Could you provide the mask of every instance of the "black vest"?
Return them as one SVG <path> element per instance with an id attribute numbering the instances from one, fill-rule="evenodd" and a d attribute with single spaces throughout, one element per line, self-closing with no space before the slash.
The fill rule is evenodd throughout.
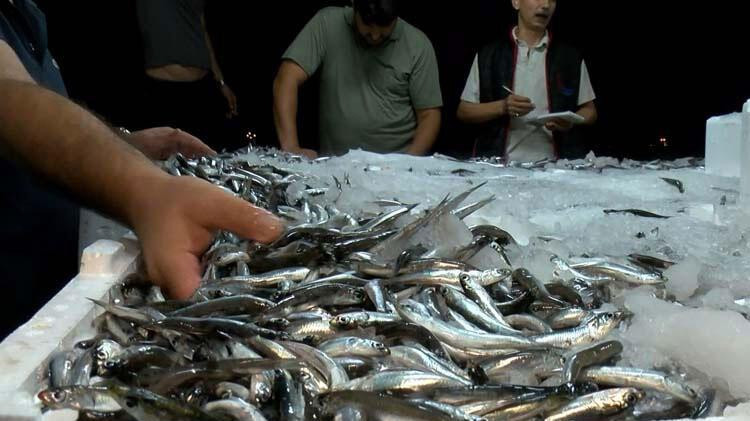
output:
<path id="1" fill-rule="evenodd" d="M 581 74 L 582 56 L 576 49 L 558 42 L 553 42 L 550 36 L 546 58 L 547 89 L 549 100 L 550 112 L 577 111 Z M 516 43 L 511 37 L 502 41 L 489 44 L 481 49 L 478 56 L 480 87 L 480 103 L 486 103 L 505 99 L 510 94 L 503 89 L 503 85 L 513 88 L 518 51 Z M 474 156 L 505 156 L 508 134 L 509 117 L 506 115 L 501 118 L 484 124 L 480 134 L 474 144 Z M 555 150 L 558 158 L 577 158 L 582 157 L 588 152 L 576 127 L 567 133 L 556 132 L 554 136 Z"/>

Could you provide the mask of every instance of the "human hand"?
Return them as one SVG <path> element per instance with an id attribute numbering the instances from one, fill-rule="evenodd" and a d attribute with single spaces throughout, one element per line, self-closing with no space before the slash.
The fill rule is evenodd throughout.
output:
<path id="1" fill-rule="evenodd" d="M 506 110 L 507 114 L 513 117 L 520 117 L 526 115 L 532 111 L 536 108 L 535 106 L 529 98 L 517 95 L 511 94 L 506 99 Z"/>
<path id="2" fill-rule="evenodd" d="M 230 231 L 244 238 L 268 244 L 280 236 L 284 228 L 281 220 L 269 212 L 254 206 L 200 179 L 189 177 L 175 177 L 164 174 L 153 180 L 134 180 L 136 192 L 128 218 L 140 241 L 149 278 L 173 299 L 187 299 L 195 292 L 201 281 L 201 257 L 213 241 L 216 233 L 221 230 Z"/>
<path id="3" fill-rule="evenodd" d="M 563 119 L 555 118 L 545 124 L 545 128 L 551 131 L 567 132 L 573 127 L 573 123 Z"/>
<path id="4" fill-rule="evenodd" d="M 226 115 L 227 118 L 231 118 L 238 115 L 238 107 L 237 100 L 236 96 L 232 90 L 227 84 L 221 85 L 221 90 L 222 94 L 226 100 L 228 105 L 229 110 Z"/>
<path id="5" fill-rule="evenodd" d="M 317 159 L 319 155 L 318 154 L 315 150 L 305 148 L 297 147 L 295 148 L 287 149 L 286 151 L 293 154 L 302 155 L 312 160 L 313 159 Z"/>
<path id="6" fill-rule="evenodd" d="M 163 160 L 178 152 L 188 157 L 216 155 L 216 152 L 197 138 L 182 130 L 169 127 L 158 127 L 137 131 L 123 137 L 126 141 L 135 147 L 152 160 Z"/>

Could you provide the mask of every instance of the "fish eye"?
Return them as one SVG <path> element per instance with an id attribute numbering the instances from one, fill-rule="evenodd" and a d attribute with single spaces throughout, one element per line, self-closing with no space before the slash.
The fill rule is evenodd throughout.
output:
<path id="1" fill-rule="evenodd" d="M 51 396 L 54 402 L 61 402 L 65 401 L 67 393 L 64 391 L 60 390 L 56 390 L 51 393 Z"/>
<path id="2" fill-rule="evenodd" d="M 126 397 L 124 404 L 129 408 L 133 408 L 137 406 L 138 404 L 137 399 L 133 397 Z"/>
<path id="3" fill-rule="evenodd" d="M 637 399 L 637 397 L 633 394 L 628 393 L 626 397 L 626 401 L 630 404 L 632 404 L 636 403 Z"/>

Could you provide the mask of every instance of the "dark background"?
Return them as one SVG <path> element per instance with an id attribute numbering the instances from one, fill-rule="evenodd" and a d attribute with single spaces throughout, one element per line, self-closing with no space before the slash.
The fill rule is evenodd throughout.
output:
<path id="1" fill-rule="evenodd" d="M 590 0 L 561 0 L 551 28 L 555 37 L 578 46 L 584 52 L 597 98 L 601 119 L 589 136 L 596 154 L 641 159 L 702 155 L 704 151 L 705 120 L 710 116 L 739 111 L 744 100 L 750 97 L 750 73 L 740 59 L 747 54 L 746 25 L 750 2 L 742 1 L 719 2 L 719 6 L 681 1 L 633 2 Z M 52 50 L 61 66 L 72 97 L 118 125 L 135 125 L 141 101 L 138 94 L 142 65 L 140 41 L 133 0 L 36 0 L 47 14 Z M 226 136 L 236 147 L 242 146 L 244 132 L 255 131 L 261 144 L 276 145 L 272 116 L 272 82 L 282 53 L 309 18 L 322 6 L 346 3 L 341 1 L 279 0 L 274 1 L 218 0 L 208 2 L 207 21 L 226 79 L 239 97 L 240 117 L 228 122 Z M 455 112 L 476 48 L 506 32 L 516 17 L 508 0 L 465 0 L 458 2 L 404 0 L 403 17 L 429 35 L 437 51 L 445 105 L 443 129 L 435 151 L 462 156 L 468 153 L 472 133 L 456 121 Z M 302 93 L 300 136 L 304 144 L 315 145 L 317 110 L 314 84 L 309 84 Z M 657 146 L 663 136 L 668 140 L 668 147 Z"/>

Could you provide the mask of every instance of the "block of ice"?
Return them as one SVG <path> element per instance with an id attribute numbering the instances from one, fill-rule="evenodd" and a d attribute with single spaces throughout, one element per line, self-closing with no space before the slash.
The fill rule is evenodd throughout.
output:
<path id="1" fill-rule="evenodd" d="M 715 387 L 728 386 L 728 390 L 735 398 L 750 399 L 750 376 L 747 369 L 750 365 L 750 322 L 735 312 L 688 308 L 662 301 L 640 291 L 627 294 L 625 301 L 626 308 L 634 313 L 633 321 L 623 336 L 628 341 L 641 346 L 650 347 L 688 367 L 692 367 L 707 375 Z"/>
<path id="2" fill-rule="evenodd" d="M 699 260 L 691 256 L 666 270 L 664 274 L 669 280 L 667 283 L 667 291 L 674 295 L 678 301 L 683 301 L 691 297 L 699 287 L 698 275 L 703 267 Z"/>
<path id="3" fill-rule="evenodd" d="M 741 113 L 733 113 L 708 119 L 706 129 L 706 171 L 711 174 L 732 177 L 740 177 L 740 159 L 742 128 Z"/>

